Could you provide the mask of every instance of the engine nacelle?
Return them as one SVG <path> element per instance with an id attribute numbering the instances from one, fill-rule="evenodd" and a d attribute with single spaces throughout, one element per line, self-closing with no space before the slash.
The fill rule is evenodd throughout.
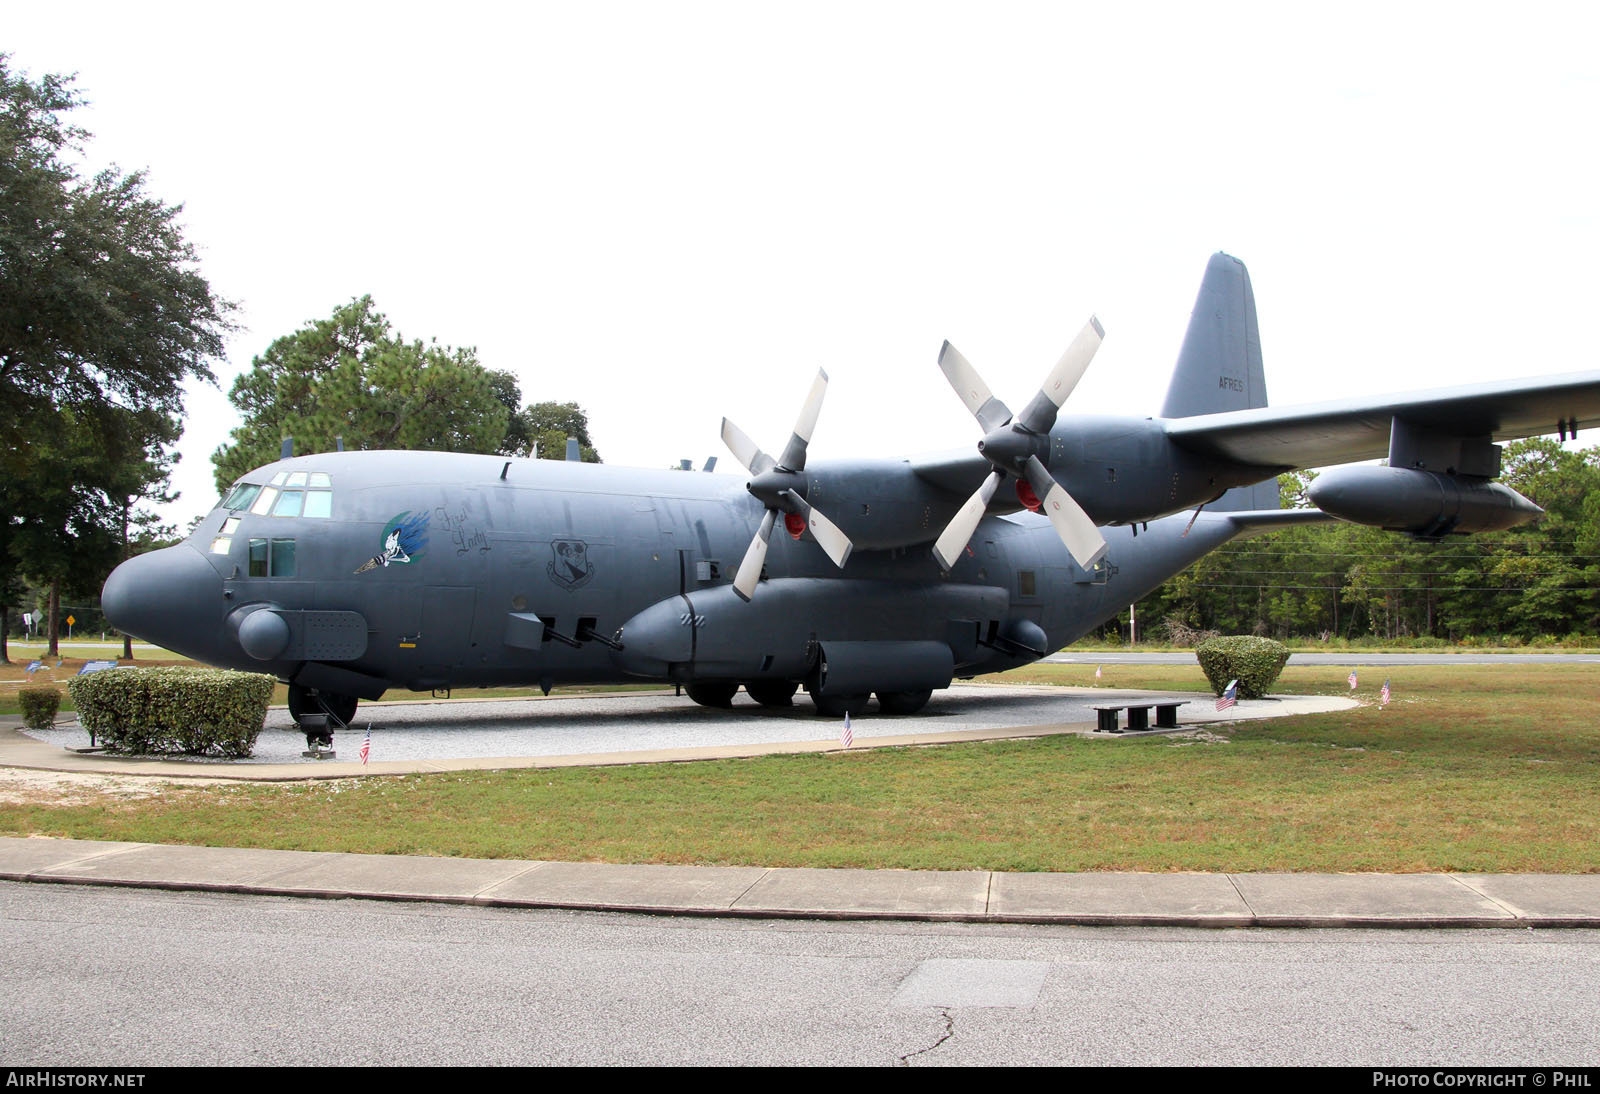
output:
<path id="1" fill-rule="evenodd" d="M 864 690 L 912 690 L 947 686 L 953 670 L 994 657 L 994 651 L 978 642 L 985 632 L 1008 638 L 1016 628 L 1008 629 L 1009 599 L 1005 589 L 991 586 L 782 578 L 761 582 L 758 593 L 748 604 L 738 598 L 730 584 L 668 598 L 631 618 L 622 626 L 616 664 L 630 675 L 680 680 L 797 680 L 809 675 L 822 660 L 828 661 L 829 692 L 849 686 L 858 690 L 859 678 L 879 680 Z"/>
<path id="2" fill-rule="evenodd" d="M 1310 501 L 1323 511 L 1342 520 L 1433 539 L 1446 534 L 1498 531 L 1536 520 L 1544 510 L 1511 488 L 1485 479 L 1401 468 L 1364 466 L 1334 469 L 1319 476 L 1309 488 Z"/>

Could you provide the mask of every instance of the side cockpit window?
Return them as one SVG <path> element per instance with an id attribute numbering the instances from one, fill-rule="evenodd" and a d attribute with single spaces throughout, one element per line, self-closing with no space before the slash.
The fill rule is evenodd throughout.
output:
<path id="1" fill-rule="evenodd" d="M 220 508 L 235 511 L 249 508 L 262 489 L 261 485 L 241 482 L 236 484 L 220 504 Z"/>
<path id="2" fill-rule="evenodd" d="M 249 555 L 248 574 L 252 577 L 295 577 L 295 541 L 291 539 L 251 538 L 249 542 Z"/>

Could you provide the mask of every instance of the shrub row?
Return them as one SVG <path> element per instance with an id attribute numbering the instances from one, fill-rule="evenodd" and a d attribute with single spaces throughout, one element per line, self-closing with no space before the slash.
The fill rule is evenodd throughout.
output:
<path id="1" fill-rule="evenodd" d="M 1196 647 L 1196 657 L 1215 693 L 1220 696 L 1230 681 L 1238 679 L 1238 698 L 1261 698 L 1278 677 L 1291 654 L 1287 647 L 1273 640 L 1254 636 L 1225 636 L 1207 640 Z"/>
<path id="2" fill-rule="evenodd" d="M 234 757 L 248 757 L 263 726 L 275 681 L 271 676 L 205 668 L 163 667 L 115 669 L 73 678 L 67 683 L 81 722 L 107 750 L 131 753 L 180 753 Z"/>

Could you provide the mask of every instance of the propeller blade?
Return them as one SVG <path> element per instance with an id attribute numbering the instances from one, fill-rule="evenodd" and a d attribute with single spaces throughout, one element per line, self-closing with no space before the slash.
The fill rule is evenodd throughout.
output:
<path id="1" fill-rule="evenodd" d="M 1107 553 L 1108 546 L 1095 524 L 1083 509 L 1051 475 L 1037 457 L 1031 457 L 1024 468 L 1030 485 L 1042 501 L 1041 510 L 1050 520 L 1061 540 L 1080 567 L 1088 570 Z"/>
<path id="2" fill-rule="evenodd" d="M 828 382 L 827 372 L 819 369 L 795 425 L 793 433 L 779 461 L 779 466 L 792 471 L 801 471 L 805 468 L 806 450 L 817 423 Z"/>
<path id="3" fill-rule="evenodd" d="M 733 585 L 735 593 L 747 603 L 751 600 L 763 568 L 777 512 L 770 509 L 765 512 L 762 522 L 739 567 Z"/>
<path id="4" fill-rule="evenodd" d="M 936 559 L 946 572 L 951 571 L 970 540 L 1004 476 L 1003 472 L 997 469 L 991 472 L 978 489 L 961 508 L 934 545 L 933 552 Z"/>
<path id="5" fill-rule="evenodd" d="M 740 463 L 753 474 L 762 474 L 777 464 L 766 454 L 738 427 L 728 419 L 723 418 L 721 435 L 725 444 Z"/>
<path id="6" fill-rule="evenodd" d="M 843 532 L 801 496 L 791 490 L 783 492 L 783 496 L 793 505 L 805 520 L 812 536 L 839 569 L 844 567 L 853 549 L 853 544 Z"/>
<path id="7" fill-rule="evenodd" d="M 939 366 L 953 388 L 986 433 L 1004 424 L 1011 416 L 1009 409 L 998 400 L 970 363 L 950 342 L 945 341 L 939 357 Z"/>
<path id="8" fill-rule="evenodd" d="M 1023 428 L 1035 433 L 1047 432 L 1055 422 L 1057 412 L 1071 392 L 1082 378 L 1104 338 L 1104 331 L 1096 317 L 1092 317 L 1070 345 L 1046 379 L 1039 392 L 1027 406 L 1018 421 Z"/>

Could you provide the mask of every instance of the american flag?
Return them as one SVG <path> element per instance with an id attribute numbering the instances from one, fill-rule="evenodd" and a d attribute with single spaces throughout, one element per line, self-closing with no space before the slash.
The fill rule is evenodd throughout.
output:
<path id="1" fill-rule="evenodd" d="M 853 743 L 853 736 L 848 710 L 844 718 L 844 723 L 841 735 L 841 746 L 846 749 L 852 747 Z"/>
<path id="2" fill-rule="evenodd" d="M 1220 712 L 1234 706 L 1237 700 L 1237 678 L 1229 682 L 1224 692 L 1216 701 L 1216 710 Z"/>
<path id="3" fill-rule="evenodd" d="M 371 727 L 369 723 L 363 742 L 360 747 L 359 754 L 361 762 L 364 766 L 368 763 L 371 747 Z"/>
<path id="4" fill-rule="evenodd" d="M 1356 690 L 1358 686 L 1357 676 L 1357 672 L 1353 667 L 1347 678 L 1347 683 L 1352 691 Z"/>
<path id="5" fill-rule="evenodd" d="M 1388 704 L 1391 700 L 1390 682 L 1387 678 L 1382 687 L 1380 695 L 1380 709 Z"/>

